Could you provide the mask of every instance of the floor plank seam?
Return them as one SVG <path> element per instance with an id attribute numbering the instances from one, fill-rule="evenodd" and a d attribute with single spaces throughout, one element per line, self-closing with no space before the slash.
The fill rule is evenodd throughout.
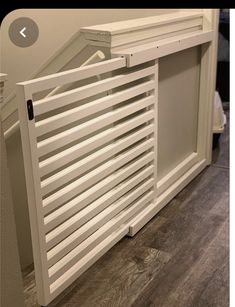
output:
<path id="1" fill-rule="evenodd" d="M 210 166 L 214 167 L 228 170 L 231 169 L 229 167 L 220 165 L 213 164 Z"/>

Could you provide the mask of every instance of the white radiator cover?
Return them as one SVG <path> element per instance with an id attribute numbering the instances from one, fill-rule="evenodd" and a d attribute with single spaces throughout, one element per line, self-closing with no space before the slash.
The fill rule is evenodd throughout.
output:
<path id="1" fill-rule="evenodd" d="M 140 229 L 210 162 L 212 123 L 212 107 L 214 88 L 214 57 L 216 45 L 216 34 L 212 31 L 216 26 L 216 15 L 210 11 L 200 11 L 169 15 L 159 19 L 155 18 L 122 24 L 105 25 L 83 29 L 83 33 L 97 45 L 105 46 L 110 49 L 112 59 L 95 64 L 20 83 L 17 86 L 18 106 L 27 188 L 38 298 L 39 305 L 46 305 L 51 301 L 126 234 L 132 236 Z M 158 175 L 159 117 L 159 66 L 162 56 L 200 46 L 200 67 L 198 100 L 195 148 L 162 177 Z M 69 83 L 74 84 L 73 89 L 41 99 L 40 92 L 52 89 Z M 131 28 L 134 33 L 133 38 L 127 35 Z M 178 26 L 178 32 L 173 31 L 175 22 Z"/>

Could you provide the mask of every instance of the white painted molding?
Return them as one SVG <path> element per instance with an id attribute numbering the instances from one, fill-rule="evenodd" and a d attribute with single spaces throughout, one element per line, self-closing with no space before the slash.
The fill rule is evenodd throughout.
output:
<path id="1" fill-rule="evenodd" d="M 181 34 L 201 30 L 203 25 L 203 11 L 196 11 L 186 10 L 188 11 L 183 11 L 161 15 L 118 22 L 114 23 L 81 28 L 81 31 L 89 42 L 98 46 L 103 46 L 117 50 L 125 48 L 129 46 L 137 45 Z"/>

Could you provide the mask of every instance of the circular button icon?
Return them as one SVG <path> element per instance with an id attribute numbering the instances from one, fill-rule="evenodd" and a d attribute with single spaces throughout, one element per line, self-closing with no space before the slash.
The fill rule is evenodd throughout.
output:
<path id="1" fill-rule="evenodd" d="M 28 47 L 34 44 L 38 38 L 39 34 L 39 30 L 37 24 L 31 19 L 27 17 L 22 17 L 18 18 L 12 22 L 9 28 L 9 36 L 13 44 L 14 44 L 19 47 Z"/>

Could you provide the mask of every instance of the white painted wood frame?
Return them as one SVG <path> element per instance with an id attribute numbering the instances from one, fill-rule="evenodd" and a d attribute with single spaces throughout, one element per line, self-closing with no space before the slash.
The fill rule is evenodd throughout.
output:
<path id="1" fill-rule="evenodd" d="M 188 10 L 188 11 L 131 21 L 85 28 L 81 30 L 90 43 L 109 48 L 112 59 L 95 64 L 23 82 L 17 85 L 17 97 L 27 188 L 38 298 L 39 304 L 45 306 L 58 295 L 125 235 L 133 236 L 161 209 L 197 175 L 210 163 L 211 155 L 213 96 L 214 91 L 217 35 L 217 10 Z M 196 151 L 191 154 L 165 176 L 158 181 L 158 147 L 159 61 L 161 57 L 201 45 L 201 61 L 197 141 Z M 49 97 L 38 99 L 34 98 L 36 93 L 77 81 L 75 88 Z M 102 76 L 101 80 L 93 79 L 97 74 Z"/>

